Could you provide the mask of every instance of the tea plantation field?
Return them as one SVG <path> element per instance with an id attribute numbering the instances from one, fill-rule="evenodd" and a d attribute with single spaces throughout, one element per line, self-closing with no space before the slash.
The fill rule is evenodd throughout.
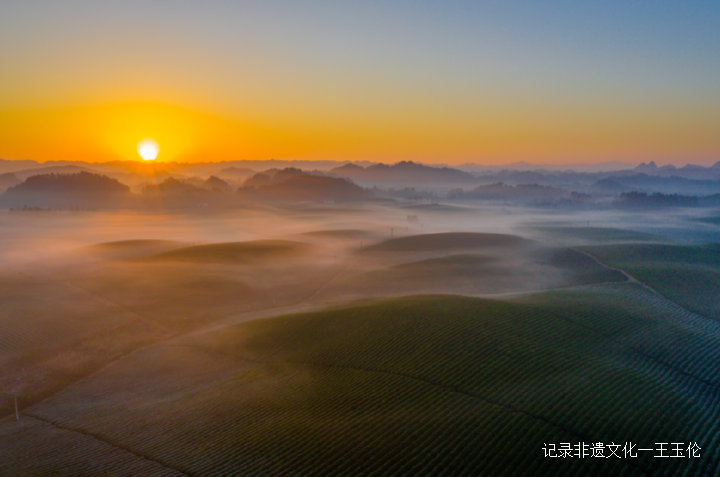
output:
<path id="1" fill-rule="evenodd" d="M 684 245 L 634 244 L 632 245 L 615 245 L 588 247 L 584 249 L 604 262 L 626 271 L 644 283 L 650 286 L 669 299 L 692 311 L 715 320 L 720 320 L 720 244 L 698 245 Z"/>
<path id="2" fill-rule="evenodd" d="M 375 300 L 321 311 L 258 320 L 184 337 L 138 351 L 47 400 L 24 411 L 21 422 L 0 421 L 0 475 L 97 475 L 97 462 L 105 462 L 106 475 L 331 475 L 642 476 L 711 476 L 720 473 L 720 323 L 684 309 L 636 283 L 624 282 L 576 287 L 500 300 L 438 295 Z M 653 458 L 652 451 L 625 458 L 545 458 L 543 445 L 575 443 L 634 443 L 641 448 L 653 448 L 656 442 L 698 442 L 700 458 Z M 57 457 L 51 461 L 37 456 L 37 449 Z M 20 426 L 33 426 L 34 432 L 17 432 Z"/>

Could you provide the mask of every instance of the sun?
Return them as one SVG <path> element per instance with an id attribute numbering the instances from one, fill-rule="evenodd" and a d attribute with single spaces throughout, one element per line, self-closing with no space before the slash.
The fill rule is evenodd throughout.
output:
<path id="1" fill-rule="evenodd" d="M 150 161 L 154 160 L 157 156 L 159 151 L 159 147 L 156 141 L 147 138 L 138 143 L 137 148 L 138 154 L 146 161 Z"/>

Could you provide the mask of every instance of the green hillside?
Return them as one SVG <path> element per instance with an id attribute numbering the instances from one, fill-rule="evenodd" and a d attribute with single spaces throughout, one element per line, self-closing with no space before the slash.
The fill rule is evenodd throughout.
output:
<path id="1" fill-rule="evenodd" d="M 716 475 L 720 468 L 718 401 L 720 370 L 714 364 L 720 348 L 720 325 L 688 312 L 634 283 L 616 283 L 549 292 L 503 301 L 453 296 L 428 296 L 383 300 L 325 311 L 253 321 L 210 332 L 192 335 L 138 352 L 25 412 L 27 418 L 53 424 L 45 432 L 58 428 L 77 431 L 77 440 L 90 436 L 165 467 L 166 476 L 180 471 L 186 475 L 542 475 L 551 476 L 624 475 Z M 0 475 L 92 475 L 87 463 L 106 458 L 109 468 L 122 468 L 121 458 L 88 446 L 87 455 L 61 458 L 40 468 L 32 451 L 43 442 L 46 452 L 58 452 L 73 442 L 51 442 L 42 431 L 12 435 L 14 422 L 1 422 Z M 653 447 L 655 442 L 698 442 L 702 449 L 699 459 L 654 459 L 651 452 L 627 459 L 544 459 L 543 444 L 634 442 L 640 447 Z"/>
<path id="2" fill-rule="evenodd" d="M 533 248 L 526 250 L 491 249 L 486 253 L 453 253 L 386 266 L 390 262 L 412 254 L 368 251 L 363 256 L 376 259 L 378 268 L 338 278 L 324 289 L 319 299 L 334 297 L 361 298 L 368 297 L 447 293 L 467 295 L 484 295 L 538 290 L 605 282 L 619 282 L 627 280 L 624 275 L 601 265 L 591 258 L 577 251 L 567 248 Z"/>
<path id="3" fill-rule="evenodd" d="M 161 261 L 180 261 L 214 263 L 242 263 L 262 260 L 285 259 L 299 256 L 310 248 L 307 244 L 299 242 L 282 240 L 261 240 L 256 241 L 229 243 L 222 243 L 192 246 L 169 251 L 152 256 L 148 260 Z"/>
<path id="4" fill-rule="evenodd" d="M 367 251 L 414 252 L 464 250 L 490 248 L 517 248 L 532 245 L 532 241 L 513 235 L 481 233 L 438 233 L 436 234 L 423 234 L 397 238 L 385 241 L 374 246 L 368 247 Z"/>
<path id="5" fill-rule="evenodd" d="M 91 245 L 85 248 L 90 252 L 105 258 L 118 259 L 131 259 L 144 257 L 187 246 L 187 244 L 182 242 L 169 240 L 125 240 L 121 241 L 109 242 Z"/>
<path id="6" fill-rule="evenodd" d="M 590 247 L 586 250 L 606 263 L 626 271 L 642 282 L 647 284 L 671 300 L 692 311 L 720 321 L 720 244 L 689 246 L 645 245 L 618 245 L 598 247 Z"/>
<path id="7" fill-rule="evenodd" d="M 20 394 L 22 405 L 40 400 L 136 348 L 171 335 L 167 329 L 150 319 L 109 301 L 85 289 L 66 282 L 36 278 L 13 269 L 0 271 L 0 416 L 7 416 L 14 412 L 13 394 Z"/>
<path id="8" fill-rule="evenodd" d="M 587 242 L 657 242 L 661 240 L 661 236 L 630 230 L 608 227 L 586 227 L 554 226 L 539 225 L 527 228 L 529 230 L 537 232 L 546 237 L 561 239 L 581 240 Z"/>

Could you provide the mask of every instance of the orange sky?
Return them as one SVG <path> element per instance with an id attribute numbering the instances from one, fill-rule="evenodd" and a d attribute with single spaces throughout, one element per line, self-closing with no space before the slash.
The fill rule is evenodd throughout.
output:
<path id="1" fill-rule="evenodd" d="M 0 120 L 0 142 L 3 158 L 12 159 L 107 161 L 112 160 L 139 160 L 135 144 L 147 137 L 157 140 L 161 150 L 157 160 L 189 162 L 248 159 L 309 159 L 394 161 L 405 160 L 457 164 L 467 162 L 494 164 L 519 160 L 556 163 L 655 160 L 661 162 L 705 162 L 702 157 L 717 157 L 717 137 L 712 110 L 683 118 L 683 111 L 625 111 L 622 118 L 615 117 L 612 110 L 575 111 L 562 109 L 548 113 L 548 109 L 513 111 L 498 106 L 492 114 L 475 116 L 469 112 L 458 118 L 459 108 L 445 112 L 440 105 L 417 112 L 404 111 L 373 117 L 334 118 L 308 114 L 275 122 L 244 120 L 162 104 L 133 102 L 91 106 L 5 111 Z"/>
<path id="2" fill-rule="evenodd" d="M 608 12 L 566 7 L 504 11 L 502 6 L 485 12 L 471 2 L 426 5 L 408 10 L 400 1 L 366 7 L 309 2 L 301 8 L 283 0 L 270 1 L 267 6 L 180 4 L 158 0 L 112 4 L 71 0 L 63 7 L 47 2 L 40 9 L 30 0 L 9 7 L 0 22 L 0 158 L 46 160 L 140 160 L 135 145 L 144 138 L 156 139 L 161 149 L 157 161 L 195 161 L 285 159 L 351 160 L 499 164 L 522 160 L 535 163 L 582 163 L 611 161 L 710 164 L 720 159 L 720 101 L 718 48 L 707 48 L 719 36 L 711 21 L 718 13 L 698 10 L 688 24 L 678 23 L 669 6 L 666 17 L 650 11 L 620 11 L 626 7 L 615 3 Z M 631 15 L 644 20 L 641 32 Z"/>

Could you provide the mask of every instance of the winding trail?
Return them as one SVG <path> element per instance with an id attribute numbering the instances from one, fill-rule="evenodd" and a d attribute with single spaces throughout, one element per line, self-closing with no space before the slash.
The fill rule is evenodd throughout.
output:
<path id="1" fill-rule="evenodd" d="M 699 313 L 695 311 L 689 310 L 678 303 L 670 299 L 649 285 L 635 277 L 625 270 L 613 267 L 601 261 L 600 259 L 589 253 L 572 247 L 571 249 L 588 257 L 595 261 L 598 264 L 606 268 L 623 274 L 629 281 L 637 284 L 645 289 L 688 313 L 695 315 L 710 321 L 716 322 L 718 321 L 714 319 Z"/>

